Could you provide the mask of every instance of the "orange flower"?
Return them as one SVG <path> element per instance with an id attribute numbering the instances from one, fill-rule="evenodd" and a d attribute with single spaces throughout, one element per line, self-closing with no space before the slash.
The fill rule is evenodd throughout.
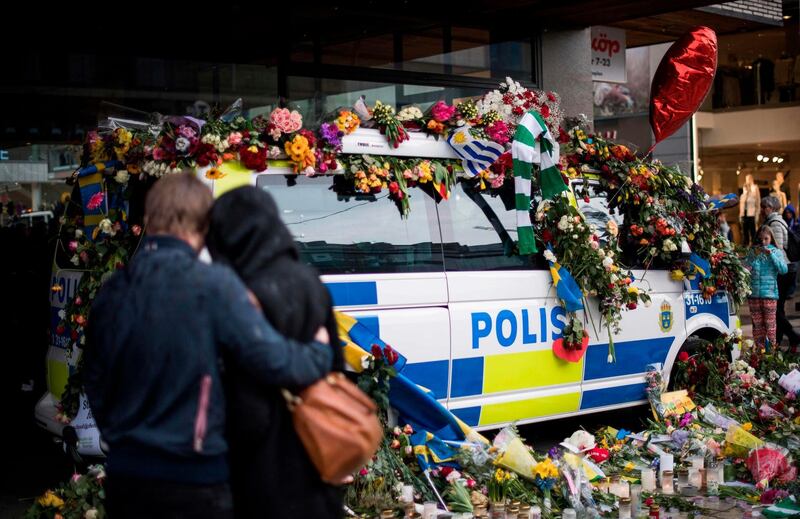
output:
<path id="1" fill-rule="evenodd" d="M 442 125 L 442 123 L 435 120 L 436 119 L 431 119 L 427 124 L 427 128 L 433 132 L 439 134 L 443 133 L 445 128 L 443 123 Z"/>
<path id="2" fill-rule="evenodd" d="M 205 172 L 205 177 L 212 180 L 216 180 L 224 178 L 227 174 L 215 167 L 213 167 Z"/>

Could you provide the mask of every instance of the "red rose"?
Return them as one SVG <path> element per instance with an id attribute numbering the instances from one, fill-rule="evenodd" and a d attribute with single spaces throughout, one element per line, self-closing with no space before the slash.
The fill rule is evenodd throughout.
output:
<path id="1" fill-rule="evenodd" d="M 243 165 L 248 169 L 259 171 L 263 171 L 267 169 L 267 151 L 266 147 L 250 146 L 251 147 L 240 149 L 240 159 Z"/>
<path id="2" fill-rule="evenodd" d="M 570 138 L 569 139 L 569 134 L 560 127 L 559 126 L 559 131 L 558 142 L 562 144 L 569 142 Z"/>
<path id="3" fill-rule="evenodd" d="M 542 231 L 542 240 L 546 243 L 552 241 L 553 237 L 553 236 L 550 230 L 546 229 Z"/>
<path id="4" fill-rule="evenodd" d="M 630 310 L 634 310 L 637 308 L 637 304 L 634 302 L 632 302 L 627 304 L 627 308 Z"/>
<path id="5" fill-rule="evenodd" d="M 371 348 L 371 352 L 373 356 L 377 359 L 379 359 L 383 357 L 383 352 L 381 348 L 378 344 L 373 344 Z"/>
<path id="6" fill-rule="evenodd" d="M 585 195 L 583 199 L 585 203 L 589 203 L 590 202 L 590 198 L 588 195 L 586 197 Z"/>
<path id="7" fill-rule="evenodd" d="M 545 119 L 549 118 L 550 116 L 550 110 L 549 106 L 545 105 L 543 105 L 540 112 L 541 112 L 541 116 Z"/>
<path id="8" fill-rule="evenodd" d="M 393 350 L 392 346 L 386 345 L 384 349 L 384 353 L 387 361 L 389 365 L 393 365 L 399 360 L 399 356 L 397 352 Z"/>
<path id="9" fill-rule="evenodd" d="M 65 332 L 65 327 L 61 326 L 58 326 L 55 331 L 57 335 L 63 335 Z"/>
<path id="10" fill-rule="evenodd" d="M 391 194 L 396 195 L 400 190 L 399 185 L 396 181 L 392 181 L 388 186 L 389 190 Z"/>
<path id="11" fill-rule="evenodd" d="M 684 351 L 681 351 L 678 355 L 678 360 L 682 362 L 684 362 L 688 360 L 689 359 L 689 355 L 688 352 Z"/>
<path id="12" fill-rule="evenodd" d="M 79 335 L 77 331 L 76 330 L 72 330 L 70 336 L 73 341 L 75 341 L 77 340 Z"/>

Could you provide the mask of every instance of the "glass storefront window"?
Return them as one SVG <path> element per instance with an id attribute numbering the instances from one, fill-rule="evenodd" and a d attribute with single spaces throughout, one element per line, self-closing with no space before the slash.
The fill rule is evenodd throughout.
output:
<path id="1" fill-rule="evenodd" d="M 438 100 L 443 100 L 451 104 L 456 99 L 481 95 L 485 92 L 481 88 L 458 87 L 438 87 L 382 83 L 377 82 L 291 76 L 288 80 L 288 91 L 291 107 L 300 111 L 306 121 L 318 121 L 340 107 L 352 107 L 362 94 L 370 105 L 379 100 L 399 108 L 414 104 L 424 110 Z"/>

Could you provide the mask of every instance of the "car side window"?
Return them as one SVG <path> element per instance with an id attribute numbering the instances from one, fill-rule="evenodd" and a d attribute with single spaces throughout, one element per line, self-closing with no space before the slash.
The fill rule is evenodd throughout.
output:
<path id="1" fill-rule="evenodd" d="M 267 175 L 257 177 L 257 186 L 273 195 L 284 222 L 292 233 L 298 246 L 302 259 L 323 274 L 396 273 L 411 272 L 442 272 L 443 264 L 435 203 L 427 194 L 412 190 L 411 212 L 406 219 L 402 218 L 395 203 L 389 197 L 388 189 L 372 194 L 355 194 L 352 184 L 341 175 L 318 177 Z"/>
<path id="2" fill-rule="evenodd" d="M 461 181 L 453 188 L 450 198 L 439 203 L 438 207 L 443 241 L 443 251 L 446 271 L 481 271 L 531 269 L 536 267 L 536 257 L 513 254 L 517 240 L 516 217 L 514 206 L 514 187 L 512 182 L 508 182 L 499 189 L 481 190 L 479 184 L 472 181 Z"/>
<path id="3" fill-rule="evenodd" d="M 605 245 L 608 240 L 608 222 L 613 220 L 621 228 L 623 224 L 623 217 L 616 209 L 610 210 L 608 204 L 606 193 L 601 190 L 598 182 L 590 180 L 585 182 L 575 182 L 571 185 L 576 196 L 577 206 L 587 220 L 587 222 L 596 226 L 599 239 L 601 244 Z"/>

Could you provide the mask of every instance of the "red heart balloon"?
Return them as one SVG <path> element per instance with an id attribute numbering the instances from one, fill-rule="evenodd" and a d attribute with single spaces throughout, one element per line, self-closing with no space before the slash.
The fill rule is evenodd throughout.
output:
<path id="1" fill-rule="evenodd" d="M 650 122 L 655 138 L 656 144 L 675 132 L 695 113 L 711 88 L 717 65 L 717 41 L 716 34 L 711 28 L 700 26 L 689 31 L 672 45 L 662 59 L 655 73 L 651 87 Z"/>

